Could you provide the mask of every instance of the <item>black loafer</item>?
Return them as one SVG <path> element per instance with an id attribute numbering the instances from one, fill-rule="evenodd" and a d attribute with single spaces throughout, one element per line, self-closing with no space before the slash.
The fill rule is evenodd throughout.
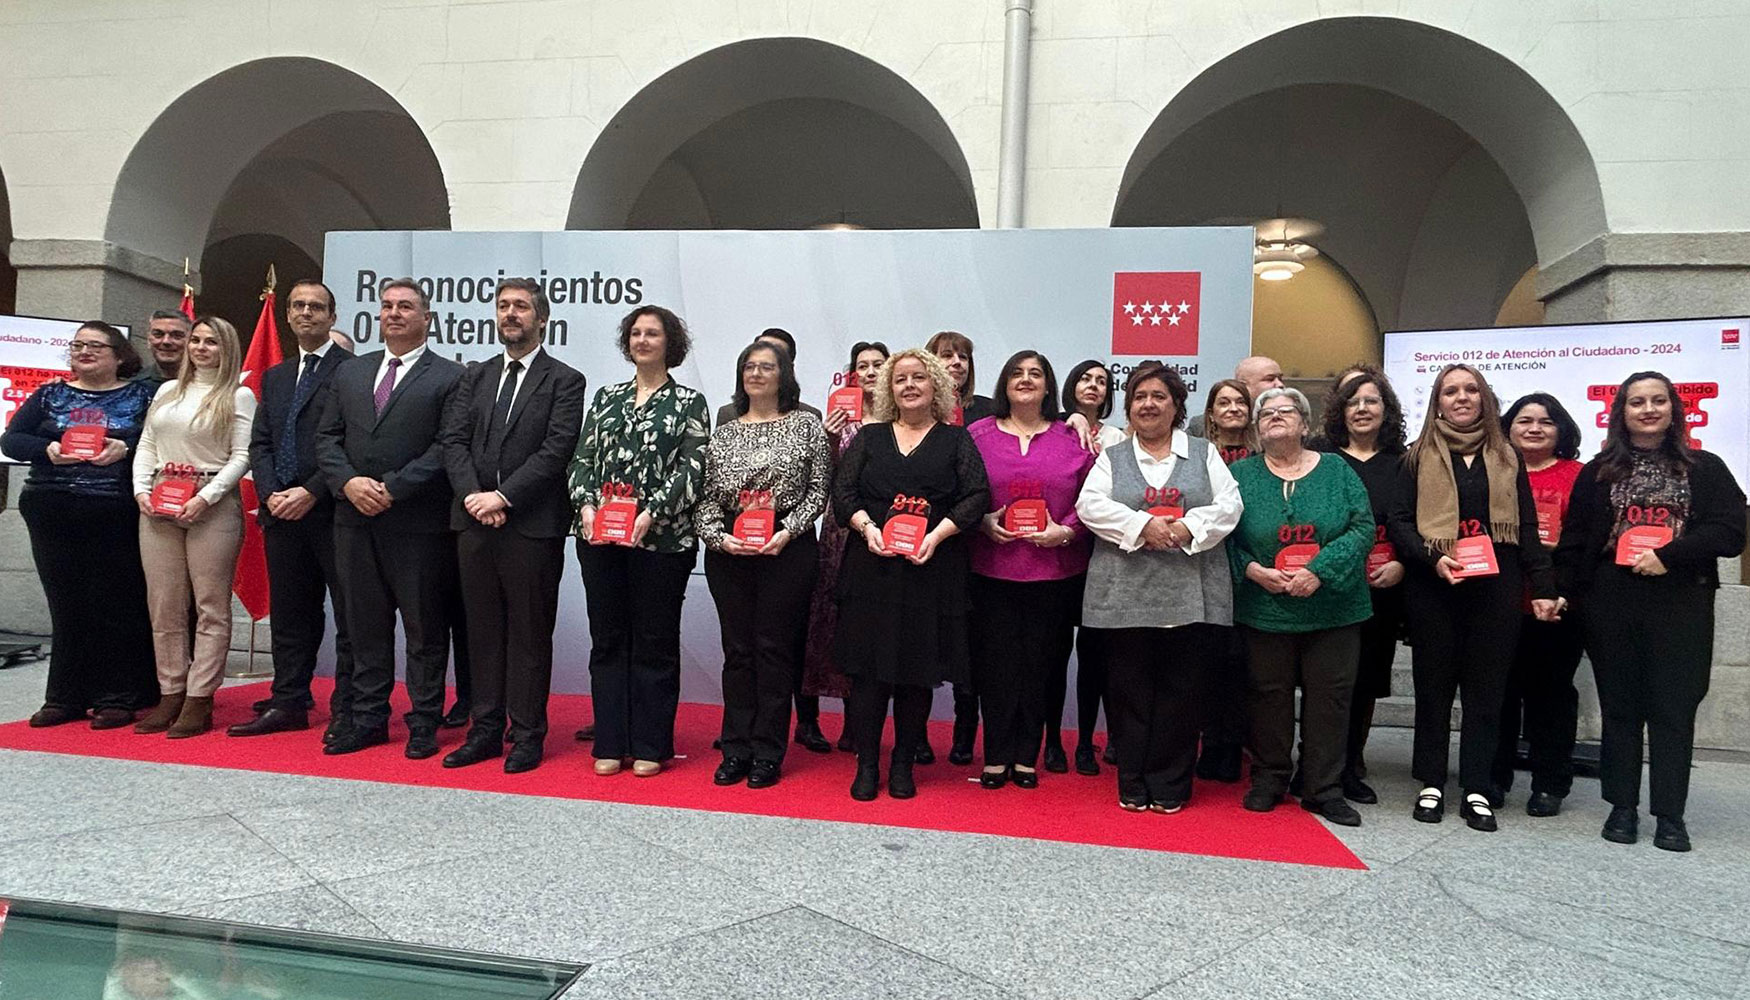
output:
<path id="1" fill-rule="evenodd" d="M 915 748 L 913 760 L 915 764 L 926 765 L 936 763 L 936 754 L 926 739 Z"/>
<path id="2" fill-rule="evenodd" d="M 322 743 L 326 746 L 334 743 L 351 729 L 351 724 L 346 717 L 333 718 L 325 728 L 322 738 Z"/>
<path id="3" fill-rule="evenodd" d="M 951 747 L 948 757 L 949 763 L 955 765 L 966 765 L 972 763 L 974 756 L 973 745 L 969 742 L 964 744 L 956 743 Z"/>
<path id="4" fill-rule="evenodd" d="M 817 724 L 798 724 L 794 733 L 794 742 L 810 752 L 819 753 L 831 753 L 832 745 L 824 736 Z"/>
<path id="5" fill-rule="evenodd" d="M 737 756 L 728 756 L 723 759 L 719 767 L 714 774 L 713 783 L 719 786 L 729 786 L 739 783 L 747 777 L 751 768 L 751 763 L 748 758 Z"/>
<path id="6" fill-rule="evenodd" d="M 1005 768 L 997 771 L 982 771 L 978 781 L 982 788 L 993 790 L 1003 788 L 1009 782 L 1009 770 Z"/>
<path id="7" fill-rule="evenodd" d="M 436 755 L 440 749 L 436 737 L 436 730 L 422 727 L 411 731 L 403 752 L 407 759 L 415 760 L 426 759 Z"/>
<path id="8" fill-rule="evenodd" d="M 447 729 L 467 726 L 471 720 L 471 707 L 468 703 L 459 701 L 439 720 L 439 727 Z"/>
<path id="9" fill-rule="evenodd" d="M 509 774 L 523 773 L 534 769 L 539 766 L 544 757 L 544 748 L 541 742 L 530 739 L 514 744 L 505 759 L 503 766 L 504 773 Z"/>
<path id="10" fill-rule="evenodd" d="M 371 730 L 363 730 L 349 726 L 340 732 L 332 742 L 325 746 L 323 752 L 327 755 L 341 755 L 355 753 L 371 747 L 386 744 L 389 740 L 389 736 L 387 726 Z"/>
<path id="11" fill-rule="evenodd" d="M 1012 782 L 1017 788 L 1028 789 L 1036 789 L 1040 783 L 1037 771 L 1026 771 L 1015 767 L 1012 771 Z"/>
<path id="12" fill-rule="evenodd" d="M 1272 811 L 1283 799 L 1281 792 L 1272 789 L 1253 787 L 1247 791 L 1242 801 L 1242 807 L 1248 811 L 1263 813 Z"/>
<path id="13" fill-rule="evenodd" d="M 1044 749 L 1043 758 L 1043 766 L 1046 771 L 1052 773 L 1067 773 L 1069 769 L 1067 757 L 1064 748 L 1060 745 L 1047 744 Z"/>
<path id="14" fill-rule="evenodd" d="M 281 732 L 306 730 L 309 726 L 307 713 L 302 710 L 295 711 L 283 708 L 270 707 L 250 722 L 231 725 L 227 730 L 227 736 L 244 737 L 266 735 Z"/>
<path id="15" fill-rule="evenodd" d="M 132 724 L 135 720 L 136 713 L 129 709 L 114 707 L 96 709 L 93 713 L 90 728 L 99 731 L 124 727 Z"/>
<path id="16" fill-rule="evenodd" d="M 85 712 L 77 711 L 59 706 L 46 704 L 30 717 L 28 724 L 30 728 L 45 728 L 64 724 L 86 718 Z"/>
<path id="17" fill-rule="evenodd" d="M 1376 791 L 1358 777 L 1349 772 L 1344 772 L 1341 777 L 1341 787 L 1344 798 L 1350 801 L 1363 804 L 1375 804 L 1379 801 Z"/>
<path id="18" fill-rule="evenodd" d="M 1601 831 L 1602 838 L 1613 843 L 1626 844 L 1635 844 L 1638 839 L 1638 813 L 1634 807 L 1624 806 L 1614 806 Z"/>
<path id="19" fill-rule="evenodd" d="M 1553 817 L 1560 814 L 1564 797 L 1545 792 L 1537 792 L 1533 791 L 1527 801 L 1525 811 L 1528 816 L 1540 818 Z"/>
<path id="20" fill-rule="evenodd" d="M 1460 805 L 1460 815 L 1471 829 L 1481 832 L 1497 832 L 1498 825 L 1489 796 L 1483 793 L 1468 793 Z"/>
<path id="21" fill-rule="evenodd" d="M 590 742 L 594 740 L 596 727 L 593 723 L 582 727 L 575 732 L 574 736 L 577 741 L 586 742 Z"/>
<path id="22" fill-rule="evenodd" d="M 1098 776 L 1100 772 L 1096 748 L 1090 745 L 1076 747 L 1074 758 L 1074 765 L 1076 773 L 1087 776 Z"/>
<path id="23" fill-rule="evenodd" d="M 1654 846 L 1659 849 L 1674 852 L 1689 852 L 1692 848 L 1685 824 L 1681 817 L 1657 816 L 1654 840 Z"/>
<path id="24" fill-rule="evenodd" d="M 1334 798 L 1321 802 L 1301 801 L 1301 808 L 1317 815 L 1334 824 L 1349 827 L 1360 827 L 1363 817 L 1343 798 Z"/>
<path id="25" fill-rule="evenodd" d="M 443 768 L 456 768 L 468 766 L 501 756 L 503 752 L 502 738 L 485 735 L 478 737 L 471 733 L 469 738 L 458 748 L 445 756 L 442 762 Z"/>
<path id="26" fill-rule="evenodd" d="M 747 787 L 751 789 L 760 789 L 772 787 L 780 781 L 780 766 L 778 762 L 770 760 L 755 760 L 752 765 L 747 778 Z"/>

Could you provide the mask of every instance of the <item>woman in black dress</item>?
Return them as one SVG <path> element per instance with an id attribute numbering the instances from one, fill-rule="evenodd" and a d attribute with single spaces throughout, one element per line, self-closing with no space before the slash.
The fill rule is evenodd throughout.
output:
<path id="1" fill-rule="evenodd" d="M 968 627 L 968 555 L 962 534 L 977 526 L 989 505 L 989 488 L 980 454 L 965 430 L 948 422 L 954 408 L 954 385 L 945 367 L 928 351 L 913 349 L 896 353 L 884 364 L 872 403 L 882 422 L 867 425 L 844 454 L 833 490 L 834 514 L 850 531 L 839 583 L 839 617 L 833 658 L 853 682 L 848 712 L 859 764 L 851 795 L 862 802 L 874 798 L 880 785 L 878 753 L 888 703 L 892 701 L 896 736 L 887 788 L 895 799 L 916 795 L 911 766 L 923 741 L 935 685 L 969 680 Z M 887 523 L 902 515 L 924 519 L 907 554 L 901 554 L 897 534 L 906 522 Z"/>

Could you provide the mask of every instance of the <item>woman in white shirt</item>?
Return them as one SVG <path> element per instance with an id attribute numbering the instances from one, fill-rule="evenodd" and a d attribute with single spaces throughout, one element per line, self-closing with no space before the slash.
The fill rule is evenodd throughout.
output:
<path id="1" fill-rule="evenodd" d="M 235 487 L 247 469 L 251 426 L 257 403 L 252 391 L 239 385 L 242 350 L 236 329 L 224 319 L 204 316 L 193 326 L 178 377 L 160 386 L 146 417 L 134 464 L 134 493 L 141 511 L 140 536 L 160 693 L 160 704 L 135 726 L 136 733 L 166 733 L 171 739 L 194 736 L 211 729 L 212 695 L 221 684 L 231 634 L 230 593 L 244 525 Z M 197 617 L 191 658 L 189 627 L 191 590 Z"/>

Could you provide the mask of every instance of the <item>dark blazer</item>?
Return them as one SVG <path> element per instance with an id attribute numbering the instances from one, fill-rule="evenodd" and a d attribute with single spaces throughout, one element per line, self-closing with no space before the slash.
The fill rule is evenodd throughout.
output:
<path id="1" fill-rule="evenodd" d="M 377 370 L 386 352 L 375 351 L 343 363 L 334 374 L 326 397 L 318 437 L 318 464 L 336 498 L 335 521 L 338 525 L 373 525 L 382 529 L 414 533 L 448 532 L 448 514 L 452 495 L 444 470 L 440 435 L 444 411 L 465 370 L 461 364 L 441 357 L 430 347 L 400 376 L 381 417 L 376 414 L 374 400 Z M 389 509 L 372 518 L 361 513 L 342 495 L 345 482 L 360 475 L 382 481 L 393 499 Z"/>
<path id="2" fill-rule="evenodd" d="M 297 482 L 280 483 L 275 472 L 275 458 L 281 432 L 294 398 L 301 367 L 300 353 L 263 372 L 257 414 L 252 426 L 250 450 L 251 470 L 260 502 L 259 519 L 264 526 L 276 522 L 265 505 L 269 495 L 299 484 L 315 496 L 316 504 L 305 518 L 324 518 L 332 515 L 333 494 L 317 463 L 317 436 L 325 398 L 334 371 L 354 354 L 334 344 L 320 359 L 313 376 L 317 384 L 296 415 Z"/>
<path id="3" fill-rule="evenodd" d="M 569 533 L 573 515 L 565 477 L 578 440 L 586 403 L 586 377 L 542 349 L 522 375 L 499 450 L 497 489 L 510 503 L 505 526 L 530 539 L 563 537 Z M 491 487 L 494 472 L 489 457 L 489 427 L 506 358 L 503 354 L 468 368 L 447 408 L 442 436 L 445 465 L 456 497 L 450 516 L 450 528 L 459 531 L 478 523 L 462 506 L 463 497 Z"/>

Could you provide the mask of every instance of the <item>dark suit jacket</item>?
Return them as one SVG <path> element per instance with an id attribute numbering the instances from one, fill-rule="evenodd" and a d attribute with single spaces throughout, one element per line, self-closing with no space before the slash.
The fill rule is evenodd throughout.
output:
<path id="1" fill-rule="evenodd" d="M 260 501 L 259 519 L 264 526 L 275 523 L 265 504 L 269 495 L 300 484 L 316 497 L 316 503 L 305 519 L 331 517 L 333 506 L 333 494 L 317 463 L 317 436 L 325 398 L 333 374 L 341 363 L 353 357 L 352 353 L 335 344 L 322 356 L 313 375 L 317 385 L 296 414 L 297 480 L 290 483 L 280 482 L 275 471 L 275 458 L 281 432 L 294 398 L 301 367 L 299 354 L 263 372 L 257 413 L 252 426 L 250 452 L 251 469 Z"/>
<path id="2" fill-rule="evenodd" d="M 567 536 L 573 517 L 565 478 L 576 447 L 587 402 L 585 377 L 543 349 L 524 372 L 510 411 L 499 452 L 497 489 L 510 503 L 505 526 L 530 539 Z M 459 531 L 478 523 L 462 506 L 463 497 L 490 487 L 494 474 L 487 454 L 489 427 L 506 361 L 503 354 L 467 369 L 446 412 L 443 435 L 445 465 L 456 496 L 450 519 L 451 529 Z"/>
<path id="3" fill-rule="evenodd" d="M 448 514 L 452 495 L 444 470 L 440 435 L 444 411 L 464 372 L 462 364 L 440 357 L 430 346 L 408 370 L 402 372 L 380 419 L 374 405 L 377 370 L 386 352 L 376 351 L 343 363 L 331 379 L 318 434 L 318 463 L 336 497 L 335 520 L 336 525 L 373 525 L 382 529 L 415 533 L 448 532 Z M 360 513 L 343 495 L 344 484 L 357 475 L 383 481 L 393 500 L 389 509 L 372 518 Z"/>

